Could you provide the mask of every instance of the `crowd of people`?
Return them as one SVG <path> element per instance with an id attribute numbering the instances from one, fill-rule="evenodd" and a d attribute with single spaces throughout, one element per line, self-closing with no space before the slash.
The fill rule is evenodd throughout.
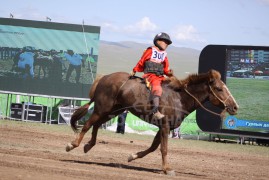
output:
<path id="1" fill-rule="evenodd" d="M 70 49 L 63 51 L 64 50 L 57 51 L 53 49 L 46 51 L 39 49 L 38 50 L 30 46 L 26 46 L 22 48 L 16 48 L 0 47 L 0 59 L 5 61 L 6 60 L 13 59 L 13 64 L 10 70 L 18 73 L 19 78 L 28 79 L 39 78 L 51 78 L 55 81 L 71 82 L 70 78 L 74 70 L 76 74 L 73 83 L 80 83 L 81 69 L 87 62 L 88 68 L 87 70 L 90 70 L 91 63 L 94 64 L 96 60 L 94 59 L 93 55 L 89 54 L 79 54 Z M 39 70 L 35 74 L 35 66 L 39 66 Z M 64 72 L 66 74 L 65 79 L 63 76 Z M 41 71 L 43 71 L 43 77 L 41 75 Z"/>

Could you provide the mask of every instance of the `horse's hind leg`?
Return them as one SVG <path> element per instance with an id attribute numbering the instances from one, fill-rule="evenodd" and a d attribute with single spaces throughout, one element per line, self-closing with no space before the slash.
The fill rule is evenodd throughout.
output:
<path id="1" fill-rule="evenodd" d="M 84 145 L 84 153 L 86 153 L 90 150 L 91 150 L 92 147 L 95 146 L 96 142 L 96 139 L 99 127 L 106 122 L 112 118 L 108 116 L 103 116 L 98 119 L 101 119 L 94 124 L 93 125 L 92 135 L 90 141 L 88 141 L 88 143 Z"/>
<path id="2" fill-rule="evenodd" d="M 128 159 L 128 163 L 129 162 L 136 159 L 141 158 L 142 158 L 148 154 L 156 150 L 160 144 L 161 142 L 160 129 L 155 136 L 155 137 L 153 141 L 151 146 L 147 150 L 139 152 L 135 154 L 131 154 Z"/>
<path id="3" fill-rule="evenodd" d="M 97 123 L 93 125 L 92 135 L 91 139 L 88 143 L 84 145 L 84 153 L 87 153 L 94 145 L 95 147 L 97 135 L 99 127 L 103 124 L 99 122 L 97 122 Z"/>
<path id="4" fill-rule="evenodd" d="M 100 119 L 100 116 L 95 113 L 94 112 L 84 125 L 82 129 L 77 138 L 66 146 L 66 150 L 67 152 L 79 146 L 84 136 L 91 127 L 93 125 Z M 96 134 L 97 136 L 97 131 Z"/>

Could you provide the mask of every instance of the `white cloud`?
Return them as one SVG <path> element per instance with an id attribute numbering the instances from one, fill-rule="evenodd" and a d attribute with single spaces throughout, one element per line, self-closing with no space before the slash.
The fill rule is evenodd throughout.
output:
<path id="1" fill-rule="evenodd" d="M 269 6 L 269 0 L 256 0 L 259 2 L 265 5 Z"/>
<path id="2" fill-rule="evenodd" d="M 179 41 L 183 41 L 200 42 L 206 42 L 206 40 L 200 37 L 200 36 L 197 30 L 191 25 L 184 25 L 180 26 L 176 27 L 176 28 L 173 34 L 174 39 L 178 40 Z"/>
<path id="3" fill-rule="evenodd" d="M 155 25 L 155 24 L 151 22 L 149 17 L 143 17 L 141 20 L 136 23 L 132 25 L 127 25 L 129 26 L 124 27 L 124 31 L 129 33 L 133 33 L 135 32 L 140 33 L 151 32 L 156 30 L 157 29 L 157 25 Z"/>
<path id="4" fill-rule="evenodd" d="M 139 42 L 145 42 L 143 43 L 152 42 L 152 36 L 153 38 L 155 34 L 157 29 L 158 29 L 157 25 L 152 22 L 151 21 L 149 17 L 143 17 L 143 18 L 133 24 L 120 26 L 112 22 L 113 23 L 107 22 L 102 24 L 101 29 L 105 34 L 114 34 L 115 36 L 115 33 L 120 36 L 128 39 L 128 40 L 132 40 L 134 41 L 139 40 Z M 125 40 L 127 39 L 119 39 L 121 40 Z"/>
<path id="5" fill-rule="evenodd" d="M 150 32 L 154 32 L 157 28 L 157 27 L 158 26 L 151 22 L 149 17 L 143 17 L 141 20 L 133 24 L 124 26 L 122 27 L 115 25 L 117 24 L 109 23 L 107 22 L 102 24 L 102 28 L 104 28 L 108 31 L 124 33 L 129 34 L 145 34 Z"/>
<path id="6" fill-rule="evenodd" d="M 115 31 L 115 32 L 119 31 L 120 28 L 117 26 L 113 24 L 109 23 L 103 23 L 102 26 L 102 28 L 105 28 L 110 30 L 111 31 Z"/>

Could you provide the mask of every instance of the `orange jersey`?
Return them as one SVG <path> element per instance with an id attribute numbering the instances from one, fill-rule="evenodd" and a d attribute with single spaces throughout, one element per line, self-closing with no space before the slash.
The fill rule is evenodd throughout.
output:
<path id="1" fill-rule="evenodd" d="M 160 63 L 163 64 L 163 70 L 165 75 L 168 75 L 169 71 L 169 64 L 166 51 L 162 51 L 157 48 L 158 47 L 153 46 L 148 48 L 147 48 L 144 52 L 141 58 L 137 64 L 133 69 L 134 72 L 143 72 L 144 70 L 145 62 L 147 61 L 151 61 L 156 63 Z"/>

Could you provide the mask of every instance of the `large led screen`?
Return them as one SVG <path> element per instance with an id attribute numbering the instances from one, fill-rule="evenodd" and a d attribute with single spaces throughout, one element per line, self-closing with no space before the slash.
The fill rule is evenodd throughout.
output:
<path id="1" fill-rule="evenodd" d="M 225 117 L 222 118 L 206 111 L 202 108 L 198 108 L 196 115 L 197 124 L 203 131 L 233 134 L 238 134 L 265 137 L 269 137 L 269 47 L 263 46 L 251 46 L 229 45 L 207 45 L 202 51 L 199 58 L 199 73 L 206 72 L 211 69 L 216 69 L 221 73 L 222 79 L 225 82 L 239 105 L 239 109 L 236 115 L 232 116 L 227 113 Z M 205 103 L 204 106 L 208 109 L 220 114 L 222 110 L 214 106 L 210 103 Z"/>
<path id="2" fill-rule="evenodd" d="M 232 49 L 228 48 L 226 51 L 226 60 L 227 64 L 226 73 L 226 83 L 228 87 L 231 91 L 240 106 L 237 116 L 229 116 L 223 120 L 222 128 L 224 129 L 244 131 L 256 132 L 265 133 L 269 133 L 269 50 L 263 49 L 253 49 L 249 48 L 241 49 Z"/>
<path id="3" fill-rule="evenodd" d="M 96 26 L 70 24 L 36 21 L 22 20 L 18 19 L 0 18 L 0 91 L 15 93 L 24 93 L 36 95 L 44 95 L 60 97 L 83 98 L 88 98 L 88 92 L 96 75 L 100 32 L 100 27 Z"/>

